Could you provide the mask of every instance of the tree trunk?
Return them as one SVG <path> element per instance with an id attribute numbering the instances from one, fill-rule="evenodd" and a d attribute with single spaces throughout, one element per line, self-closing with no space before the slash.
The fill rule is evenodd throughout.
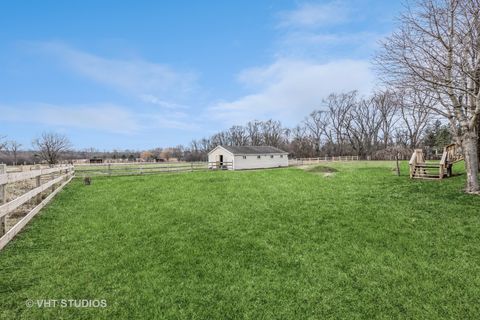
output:
<path id="1" fill-rule="evenodd" d="M 397 176 L 400 176 L 400 171 L 399 158 L 399 154 L 397 151 L 395 155 L 396 165 L 396 172 Z"/>
<path id="2" fill-rule="evenodd" d="M 465 166 L 467 176 L 466 193 L 475 193 L 479 191 L 478 174 L 479 163 L 478 156 L 478 139 L 476 133 L 467 133 L 464 137 L 462 147 L 464 156 Z"/>
<path id="3" fill-rule="evenodd" d="M 478 158 L 479 170 L 480 172 L 480 147 L 478 147 L 480 144 L 480 137 L 478 137 L 477 140 L 477 153 L 478 157 L 476 158 Z M 477 120 L 477 132 L 480 132 L 480 117 L 478 117 Z"/>

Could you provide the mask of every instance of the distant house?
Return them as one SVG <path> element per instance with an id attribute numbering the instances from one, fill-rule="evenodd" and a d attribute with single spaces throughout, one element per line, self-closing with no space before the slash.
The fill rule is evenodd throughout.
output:
<path id="1" fill-rule="evenodd" d="M 265 168 L 284 167 L 288 167 L 288 153 L 272 146 L 218 146 L 208 153 L 209 168 L 214 169 L 227 169 L 231 170 L 252 169 Z"/>
<path id="2" fill-rule="evenodd" d="M 94 157 L 94 158 L 89 159 L 89 161 L 91 164 L 96 163 L 103 163 L 103 159 L 102 158 L 98 158 Z"/>

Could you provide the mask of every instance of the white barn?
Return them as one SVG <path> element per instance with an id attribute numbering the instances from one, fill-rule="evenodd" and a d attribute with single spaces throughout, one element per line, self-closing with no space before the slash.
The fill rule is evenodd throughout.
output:
<path id="1" fill-rule="evenodd" d="M 208 153 L 209 168 L 216 169 L 227 169 L 231 170 L 252 169 L 264 168 L 287 167 L 288 165 L 288 153 L 272 146 L 218 146 Z"/>

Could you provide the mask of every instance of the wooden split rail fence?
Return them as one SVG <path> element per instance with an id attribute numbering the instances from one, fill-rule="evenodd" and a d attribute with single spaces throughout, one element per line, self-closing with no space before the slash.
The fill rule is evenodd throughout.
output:
<path id="1" fill-rule="evenodd" d="M 328 157 L 306 158 L 302 158 L 290 159 L 288 164 L 294 166 L 299 165 L 304 165 L 318 163 L 333 161 L 355 161 L 359 160 L 359 156 L 334 156 L 332 157 Z"/>
<path id="2" fill-rule="evenodd" d="M 76 177 L 87 177 L 110 176 L 139 175 L 188 172 L 215 170 L 229 170 L 233 169 L 233 162 L 218 162 L 191 162 L 162 164 L 154 163 L 115 163 L 93 164 L 87 164 L 75 165 L 75 173 Z"/>
<path id="3" fill-rule="evenodd" d="M 215 170 L 233 170 L 233 162 L 228 162 L 222 161 L 224 162 L 217 161 L 215 162 L 208 162 L 208 169 Z"/>
<path id="4" fill-rule="evenodd" d="M 5 165 L 0 164 L 0 251 L 44 206 L 73 178 L 74 172 L 74 168 L 72 165 L 60 166 L 49 168 L 39 169 L 41 168 L 35 168 L 29 171 L 19 172 L 13 172 L 7 173 Z M 7 185 L 24 181 L 35 178 L 35 188 L 12 200 L 7 202 Z M 11 228 L 7 231 L 6 224 L 7 216 L 21 206 L 30 201 L 36 201 L 36 206 Z M 42 200 L 42 193 L 51 189 L 51 193 Z M 51 176 L 51 179 L 42 184 L 42 177 Z"/>
<path id="5" fill-rule="evenodd" d="M 75 168 L 75 173 L 77 177 L 110 176 L 135 175 L 144 175 L 162 173 L 190 172 L 204 170 L 206 169 L 206 162 L 194 162 L 192 163 L 175 163 L 169 164 L 147 163 L 143 164 L 127 163 L 115 163 L 76 165 Z"/>

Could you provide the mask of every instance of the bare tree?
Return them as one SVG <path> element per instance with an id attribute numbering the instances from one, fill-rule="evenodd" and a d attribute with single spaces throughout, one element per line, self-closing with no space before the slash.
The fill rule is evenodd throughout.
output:
<path id="1" fill-rule="evenodd" d="M 246 129 L 250 144 L 253 146 L 258 146 L 262 144 L 261 123 L 260 121 L 255 120 L 247 123 Z"/>
<path id="2" fill-rule="evenodd" d="M 328 125 L 328 120 L 325 119 L 328 115 L 326 111 L 315 110 L 310 113 L 310 115 L 304 120 L 304 124 L 308 131 L 312 141 L 313 141 L 315 148 L 315 155 L 319 155 L 320 151 L 321 143 L 322 138 L 325 132 Z"/>
<path id="3" fill-rule="evenodd" d="M 332 151 L 338 155 L 343 155 L 343 147 L 346 142 L 347 138 L 345 134 L 345 124 L 349 114 L 350 110 L 356 102 L 357 96 L 357 91 L 352 91 L 350 92 L 337 94 L 335 93 L 330 94 L 324 102 L 328 109 L 329 113 L 329 120 L 331 128 L 329 134 L 327 134 L 335 145 L 337 145 L 337 150 Z"/>
<path id="4" fill-rule="evenodd" d="M 13 165 L 17 165 L 18 153 L 18 152 L 22 145 L 18 141 L 12 140 L 10 141 L 9 141 L 6 148 L 13 157 Z"/>
<path id="5" fill-rule="evenodd" d="M 401 120 L 400 122 L 403 126 L 407 139 L 406 146 L 413 150 L 413 149 L 418 148 L 422 138 L 428 125 L 432 119 L 432 104 L 435 103 L 434 99 L 424 94 L 420 91 L 415 90 L 411 90 L 403 93 L 400 101 L 401 109 L 400 107 Z"/>
<path id="6" fill-rule="evenodd" d="M 352 147 L 362 159 L 364 159 L 373 152 L 378 139 L 379 130 L 382 123 L 379 110 L 372 104 L 373 98 L 368 99 L 362 99 L 352 105 L 344 119 L 343 127 L 345 128 L 345 133 Z"/>
<path id="7" fill-rule="evenodd" d="M 231 141 L 231 144 L 235 146 L 240 146 L 247 145 L 248 143 L 248 136 L 245 127 L 241 126 L 234 126 L 229 129 Z"/>
<path id="8" fill-rule="evenodd" d="M 84 151 L 86 154 L 88 158 L 97 158 L 99 156 L 100 152 L 99 150 L 93 147 L 88 147 L 90 148 L 86 148 Z"/>
<path id="9" fill-rule="evenodd" d="M 183 157 L 185 149 L 183 145 L 178 145 L 176 146 L 171 148 L 172 152 L 172 157 L 177 158 L 179 160 L 183 160 Z"/>
<path id="10" fill-rule="evenodd" d="M 8 142 L 4 140 L 7 137 L 5 136 L 1 136 L 0 134 L 0 152 L 6 148 L 8 143 Z"/>
<path id="11" fill-rule="evenodd" d="M 312 156 L 314 152 L 314 148 L 312 145 L 312 140 L 308 136 L 307 130 L 306 126 L 302 126 L 298 125 L 292 131 L 291 151 L 298 157 L 306 158 Z"/>
<path id="12" fill-rule="evenodd" d="M 38 152 L 41 159 L 46 160 L 48 164 L 53 165 L 59 162 L 62 153 L 67 152 L 71 146 L 70 142 L 67 136 L 56 133 L 51 132 L 47 133 L 43 133 L 40 138 L 34 139 L 32 143 L 34 147 Z"/>
<path id="13" fill-rule="evenodd" d="M 411 90 L 417 90 L 435 99 L 437 103 L 427 106 L 435 113 L 446 118 L 456 130 L 456 134 L 462 148 L 467 175 L 466 193 L 479 193 L 478 170 L 478 142 L 477 129 L 480 107 L 480 0 L 418 0 L 400 17 L 400 28 L 384 41 L 382 50 L 377 56 L 376 62 L 384 81 L 392 85 Z"/>
<path id="14" fill-rule="evenodd" d="M 204 138 L 202 138 L 199 142 L 201 152 L 207 153 L 208 152 L 215 147 L 212 143 L 210 139 Z"/>
<path id="15" fill-rule="evenodd" d="M 273 146 L 276 147 L 280 147 L 283 141 L 283 133 L 284 129 L 283 129 L 281 124 L 279 121 L 275 121 L 270 119 L 270 120 L 261 123 L 262 132 L 263 136 L 263 141 L 265 145 Z"/>
<path id="16" fill-rule="evenodd" d="M 393 129 L 398 120 L 397 112 L 399 107 L 397 95 L 394 92 L 386 90 L 388 91 L 379 91 L 374 93 L 372 98 L 372 102 L 375 108 L 379 110 L 381 124 L 379 129 L 383 145 L 382 147 L 386 149 L 392 141 Z"/>
<path id="17" fill-rule="evenodd" d="M 221 132 L 214 134 L 210 139 L 212 147 L 215 147 L 219 145 L 231 145 L 231 141 L 229 132 L 221 131 Z"/>
<path id="18" fill-rule="evenodd" d="M 162 149 L 162 150 L 160 154 L 160 157 L 166 160 L 167 161 L 169 161 L 172 156 L 172 149 L 170 148 L 166 148 Z"/>

